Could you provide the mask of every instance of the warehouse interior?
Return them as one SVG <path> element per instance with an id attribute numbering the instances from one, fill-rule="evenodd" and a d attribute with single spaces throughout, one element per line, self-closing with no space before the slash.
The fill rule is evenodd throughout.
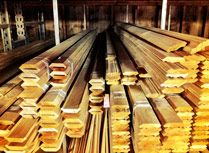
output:
<path id="1" fill-rule="evenodd" d="M 209 153 L 209 0 L 203 0 L 73 0 L 0 0 L 0 28 L 1 32 L 0 43 L 0 152 L 7 153 L 138 153 Z"/>

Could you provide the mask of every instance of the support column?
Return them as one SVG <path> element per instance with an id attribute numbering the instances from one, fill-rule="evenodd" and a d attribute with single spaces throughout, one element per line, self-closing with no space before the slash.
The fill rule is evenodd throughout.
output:
<path id="1" fill-rule="evenodd" d="M 38 12 L 38 16 L 39 28 L 39 36 L 40 40 L 45 40 L 45 31 L 44 18 L 44 14 L 42 10 L 40 14 L 40 12 Z"/>
<path id="2" fill-rule="evenodd" d="M 166 22 L 167 6 L 167 0 L 163 0 L 162 2 L 162 6 L 161 19 L 161 29 L 164 30 L 165 30 Z"/>
<path id="3" fill-rule="evenodd" d="M 170 26 L 171 22 L 171 16 L 172 6 L 170 4 L 169 9 L 168 22 L 168 31 L 170 31 L 170 28 L 171 24 Z"/>
<path id="4" fill-rule="evenodd" d="M 126 8 L 126 23 L 130 22 L 129 21 L 129 5 L 127 5 Z"/>
<path id="5" fill-rule="evenodd" d="M 54 26 L 55 40 L 57 46 L 60 42 L 59 28 L 59 24 L 58 11 L 58 5 L 57 0 L 52 0 L 53 2 L 53 12 L 54 22 Z"/>
<path id="6" fill-rule="evenodd" d="M 7 8 L 7 3 L 8 2 L 4 1 L 4 11 L 0 12 L 0 24 L 4 24 L 8 26 L 4 27 L 1 28 L 1 33 L 3 44 L 4 51 L 7 51 L 12 50 L 12 44 L 11 33 L 9 20 L 9 16 Z"/>
<path id="7" fill-rule="evenodd" d="M 83 9 L 83 30 L 86 30 L 87 28 L 86 15 L 86 6 L 84 4 Z"/>
<path id="8" fill-rule="evenodd" d="M 15 17 L 16 25 L 18 40 L 25 40 L 26 38 L 25 28 L 23 15 L 22 8 L 20 3 L 16 3 L 15 6 Z"/>

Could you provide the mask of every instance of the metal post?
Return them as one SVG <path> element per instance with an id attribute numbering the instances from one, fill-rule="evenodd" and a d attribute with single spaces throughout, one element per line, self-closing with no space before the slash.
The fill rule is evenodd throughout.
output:
<path id="1" fill-rule="evenodd" d="M 11 33 L 9 20 L 9 16 L 7 8 L 7 1 L 4 1 L 4 11 L 0 12 L 0 24 L 3 24 L 8 25 L 4 28 L 3 26 L 1 29 L 1 33 L 3 44 L 4 51 L 7 51 L 12 50 L 12 42 Z"/>
<path id="2" fill-rule="evenodd" d="M 162 6 L 161 19 L 161 29 L 165 30 L 166 22 L 167 6 L 167 0 L 162 0 Z"/>
<path id="3" fill-rule="evenodd" d="M 83 23 L 84 25 L 83 30 L 86 30 L 87 29 L 86 16 L 86 6 L 84 4 L 83 9 L 83 14 L 84 12 L 83 16 L 83 20 L 84 18 Z"/>
<path id="4" fill-rule="evenodd" d="M 16 25 L 18 40 L 24 40 L 26 39 L 26 35 L 25 28 L 24 19 L 21 5 L 20 3 L 16 3 L 15 12 L 15 17 Z"/>
<path id="5" fill-rule="evenodd" d="M 129 5 L 127 5 L 126 8 L 126 23 L 130 22 L 129 21 Z"/>
<path id="6" fill-rule="evenodd" d="M 45 41 L 45 25 L 44 16 L 44 12 L 42 10 L 41 15 L 41 23 L 42 21 L 41 28 L 42 33 L 42 37 Z"/>
<path id="7" fill-rule="evenodd" d="M 54 22 L 54 26 L 55 40 L 57 46 L 60 42 L 59 28 L 59 24 L 58 11 L 58 7 L 57 0 L 52 0 L 53 2 L 53 12 Z"/>
<path id="8" fill-rule="evenodd" d="M 171 14 L 172 6 L 170 4 L 169 9 L 168 22 L 168 31 L 170 31 L 170 28 L 171 24 L 170 26 L 171 22 Z"/>

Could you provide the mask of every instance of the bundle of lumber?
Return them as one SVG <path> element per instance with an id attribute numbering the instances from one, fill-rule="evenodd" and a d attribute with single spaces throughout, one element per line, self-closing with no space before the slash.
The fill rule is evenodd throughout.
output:
<path id="1" fill-rule="evenodd" d="M 206 150 L 208 142 L 208 131 L 209 131 L 208 127 L 209 123 L 208 119 L 209 115 L 208 110 L 209 112 L 209 106 L 207 97 L 208 95 L 207 89 L 203 89 L 200 87 L 194 84 L 186 84 L 188 85 L 184 85 L 185 90 L 183 94 L 183 96 L 187 99 L 188 99 L 189 104 L 193 107 L 194 111 L 194 115 L 195 114 L 193 118 L 194 123 L 192 125 L 192 134 L 190 150 L 193 151 L 202 151 Z"/>
<path id="2" fill-rule="evenodd" d="M 85 36 L 78 42 L 70 48 L 56 60 L 54 61 L 50 64 L 50 68 L 52 72 L 50 73 L 51 77 L 52 75 L 51 84 L 56 87 L 59 86 L 65 86 L 69 79 L 71 79 L 71 78 L 73 74 L 75 70 L 76 72 L 77 67 L 82 59 L 86 57 L 89 52 L 85 50 L 89 50 L 91 47 L 95 39 L 96 32 L 95 31 L 91 31 L 93 32 L 90 32 Z"/>
<path id="3" fill-rule="evenodd" d="M 151 99 L 151 104 L 162 126 L 161 136 L 161 140 L 162 144 L 161 151 L 168 152 L 185 152 L 185 153 L 189 151 L 189 145 L 188 140 L 190 137 L 190 130 L 191 128 L 185 125 L 181 119 L 179 118 L 174 110 L 169 104 L 166 99 L 162 98 L 163 99 Z"/>
<path id="4" fill-rule="evenodd" d="M 169 39 L 172 38 L 186 42 L 187 42 L 187 45 L 182 49 L 185 51 L 191 54 L 195 54 L 195 53 L 203 51 L 207 51 L 208 49 L 209 44 L 209 40 L 205 38 L 200 37 L 187 34 L 180 33 L 172 31 L 163 30 L 156 28 L 138 26 L 128 25 L 123 24 L 125 23 L 120 24 L 122 23 L 118 24 L 128 29 L 130 29 L 128 28 L 134 29 L 139 32 L 139 36 L 141 32 L 143 36 L 143 33 L 149 31 L 149 32 L 153 32 L 158 35 L 160 34 L 161 36 L 164 35 L 163 37 L 169 37 Z M 171 43 L 166 41 L 165 43 L 169 44 Z"/>
<path id="5" fill-rule="evenodd" d="M 90 68 L 91 68 L 93 60 L 93 53 L 91 50 L 91 52 L 88 56 L 75 82 L 66 99 L 62 108 L 63 116 L 64 117 L 64 121 L 63 121 L 65 126 L 68 130 L 66 134 L 70 137 L 75 138 L 79 138 L 83 136 L 85 132 L 87 119 L 88 119 L 88 111 L 89 99 L 88 84 Z M 90 48 L 89 50 L 86 50 L 86 52 L 90 52 Z"/>
<path id="6" fill-rule="evenodd" d="M 123 85 L 113 85 L 111 86 L 110 87 L 110 103 L 109 120 L 109 124 L 111 129 L 110 136 L 112 140 L 112 143 L 110 144 L 110 148 L 112 151 L 113 152 L 129 152 L 130 150 L 130 130 L 129 126 L 130 120 L 129 118 L 130 112 L 129 106 L 125 91 Z"/>
<path id="7" fill-rule="evenodd" d="M 142 87 L 143 88 L 147 86 L 148 90 L 146 89 L 145 88 L 146 94 L 146 96 L 152 97 L 150 98 L 157 97 L 154 95 L 159 95 L 160 97 L 163 93 L 168 94 L 175 93 L 179 93 L 183 92 L 182 84 L 183 85 L 187 83 L 193 83 L 197 81 L 196 76 L 196 72 L 197 74 L 198 70 L 191 69 L 187 69 L 182 65 L 178 63 L 172 63 L 164 62 L 164 59 L 169 56 L 169 57 L 173 55 L 172 53 L 168 53 L 154 47 L 150 45 L 145 42 L 140 40 L 128 33 L 122 30 L 122 31 L 118 32 L 118 34 L 120 34 L 121 39 L 127 48 L 134 60 L 137 59 L 141 61 L 141 65 L 146 69 L 151 76 L 151 80 L 150 78 L 145 78 L 141 83 L 143 84 Z M 153 88 L 154 90 L 151 89 Z"/>
<path id="8" fill-rule="evenodd" d="M 38 119 L 21 118 L 15 125 L 12 129 L 8 136 L 6 138 L 8 142 L 8 143 L 6 146 L 6 150 L 3 150 L 7 153 L 12 152 L 20 153 L 21 152 L 36 152 L 37 147 L 38 148 L 40 141 L 39 143 L 38 124 Z"/>
<path id="9" fill-rule="evenodd" d="M 199 65 L 199 80 L 198 85 L 202 87 L 203 88 L 209 88 L 209 65 L 208 67 L 209 61 L 209 52 L 200 52 L 200 55 L 204 57 L 204 58 Z"/>
<path id="10" fill-rule="evenodd" d="M 120 68 L 122 73 L 121 84 L 126 85 L 132 85 L 136 84 L 138 72 L 130 58 L 125 48 L 122 43 L 119 39 L 120 38 L 117 38 L 115 34 L 112 33 L 111 37 L 112 36 L 115 47 L 115 49 L 118 59 Z"/>
<path id="11" fill-rule="evenodd" d="M 86 53 L 81 56 L 77 57 L 80 62 L 76 64 L 76 68 L 74 69 L 72 74 L 67 74 L 67 81 L 61 86 L 55 86 L 51 87 L 41 100 L 39 103 L 40 110 L 39 115 L 41 118 L 39 122 L 40 128 L 39 132 L 41 135 L 40 139 L 42 142 L 41 149 L 45 151 L 51 151 L 55 152 L 61 149 L 61 146 L 65 138 L 65 134 L 72 137 L 79 135 L 80 133 L 75 130 L 75 128 L 79 129 L 78 125 L 80 122 L 80 118 L 86 117 L 86 115 L 83 116 L 83 113 L 79 116 L 80 113 L 85 111 L 88 107 L 88 101 L 83 100 L 82 107 L 79 107 L 77 112 L 73 111 L 68 109 L 67 103 L 74 103 L 76 102 L 80 103 L 80 101 L 75 101 L 79 99 L 74 99 L 74 102 L 69 97 L 77 93 L 82 93 L 82 89 L 78 87 L 78 82 L 80 83 L 81 79 L 85 79 L 82 77 L 86 77 L 87 70 L 88 68 L 88 64 L 84 65 L 80 73 L 79 72 L 85 60 L 88 63 L 90 62 L 90 57 L 86 59 L 89 54 L 95 38 L 95 31 L 94 34 L 90 36 L 91 40 L 86 46 L 82 48 L 82 52 Z M 78 51 L 77 48 L 82 44 L 83 40 L 89 39 L 88 34 L 80 40 L 74 45 L 70 48 L 75 50 L 75 52 L 80 52 L 80 48 Z M 77 79 L 77 84 L 76 81 L 73 88 L 72 88 L 68 97 L 67 96 L 68 91 L 70 88 L 78 73 L 79 73 L 79 77 Z M 63 110 L 64 114 L 63 117 L 66 119 L 62 123 L 61 108 L 65 100 L 64 108 Z M 62 59 L 66 54 L 69 50 L 62 55 L 57 59 Z M 70 62 L 65 66 L 70 68 Z M 76 98 L 80 98 L 78 94 Z M 80 90 L 79 92 L 76 90 Z M 53 65 L 54 63 L 50 64 Z M 65 101 L 66 96 L 67 98 Z M 69 112 L 71 111 L 74 113 Z M 88 95 L 88 93 L 85 94 Z M 84 87 L 85 89 L 85 84 Z"/>
<path id="12" fill-rule="evenodd" d="M 49 72 L 49 64 L 61 54 L 65 52 L 66 50 L 89 32 L 90 31 L 85 31 L 76 35 L 75 35 L 56 46 L 48 50 L 32 59 L 25 63 L 20 66 L 20 68 L 23 72 L 20 76 L 23 81 L 24 81 L 22 85 L 21 85 L 24 89 L 24 90 L 19 97 L 24 99 L 23 104 L 22 102 L 21 106 L 23 109 L 21 113 L 22 116 L 27 117 L 37 117 L 38 115 L 38 111 L 37 113 L 38 108 L 37 103 L 40 99 L 43 94 L 48 90 L 49 86 L 49 81 L 50 77 Z"/>
<path id="13" fill-rule="evenodd" d="M 133 118 L 132 117 L 133 122 L 134 136 L 131 137 L 134 137 L 134 148 L 135 152 L 142 153 L 140 152 L 146 153 L 155 152 L 159 152 L 161 144 L 160 139 L 161 124 L 160 123 L 155 113 L 146 97 L 143 92 L 140 86 L 128 86 L 128 92 L 132 108 Z"/>
<path id="14" fill-rule="evenodd" d="M 123 23 L 121 23 L 120 26 L 124 29 L 144 40 L 145 40 L 150 43 L 166 51 L 167 52 L 175 51 L 179 49 L 180 48 L 185 47 L 187 43 L 186 41 L 181 40 L 171 37 L 158 33 L 154 32 L 150 30 L 145 29 L 131 25 Z"/>
<path id="15" fill-rule="evenodd" d="M 106 77 L 106 83 L 109 85 L 119 84 L 120 78 L 121 80 L 120 74 L 121 76 L 118 64 L 116 55 L 112 42 L 111 42 L 109 34 L 106 31 L 106 51 L 107 49 L 106 54 L 106 74 L 105 79 Z"/>

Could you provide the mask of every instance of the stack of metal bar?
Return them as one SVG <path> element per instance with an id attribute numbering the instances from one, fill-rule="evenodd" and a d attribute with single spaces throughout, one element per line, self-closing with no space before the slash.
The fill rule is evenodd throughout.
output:
<path id="1" fill-rule="evenodd" d="M 111 145 L 110 148 L 111 148 L 113 152 L 129 152 L 130 150 L 130 129 L 129 125 L 130 121 L 129 114 L 130 116 L 130 111 L 128 102 L 125 91 L 123 85 L 113 85 L 111 86 L 110 87 L 110 105 L 109 120 L 109 124 L 111 129 L 110 136 L 111 134 L 110 139 L 112 139 Z"/>
<path id="2" fill-rule="evenodd" d="M 121 78 L 120 75 L 121 75 L 120 72 L 118 64 L 117 59 L 114 48 L 111 41 L 108 33 L 106 32 L 106 60 L 106 83 L 109 85 L 119 84 L 121 82 L 119 82 Z"/>

